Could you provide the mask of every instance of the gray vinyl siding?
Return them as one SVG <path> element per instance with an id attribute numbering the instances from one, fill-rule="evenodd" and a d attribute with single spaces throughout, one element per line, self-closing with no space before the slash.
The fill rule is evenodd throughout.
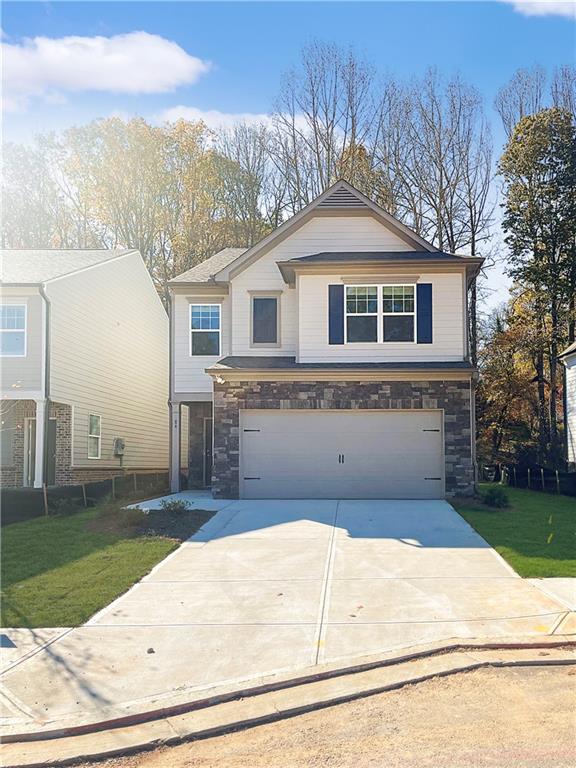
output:
<path id="1" fill-rule="evenodd" d="M 17 393 L 24 398 L 27 393 L 33 393 L 37 397 L 41 395 L 43 367 L 42 361 L 43 339 L 43 325 L 42 321 L 43 309 L 43 300 L 37 290 L 24 293 L 24 289 L 2 287 L 0 294 L 0 302 L 8 304 L 17 304 L 26 305 L 26 357 L 0 357 L 0 387 L 3 394 L 12 394 Z"/>
<path id="2" fill-rule="evenodd" d="M 113 455 L 113 438 L 122 437 L 126 443 L 123 465 L 130 468 L 164 468 L 168 466 L 168 318 L 139 254 L 135 252 L 77 274 L 49 283 L 46 290 L 52 302 L 51 381 L 51 399 L 73 405 L 73 465 L 78 467 L 119 466 L 121 461 Z M 89 414 L 101 416 L 101 459 L 87 459 Z"/>

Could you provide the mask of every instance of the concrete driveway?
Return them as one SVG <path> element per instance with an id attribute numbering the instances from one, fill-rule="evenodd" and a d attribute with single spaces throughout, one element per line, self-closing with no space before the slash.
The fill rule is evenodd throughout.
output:
<path id="1" fill-rule="evenodd" d="M 31 719 L 46 723 L 69 717 L 90 720 L 155 705 L 173 691 L 197 692 L 277 672 L 449 638 L 549 634 L 566 614 L 566 607 L 516 575 L 445 501 L 214 501 L 199 494 L 188 494 L 196 507 L 220 510 L 202 530 L 156 567 L 147 577 L 83 626 L 65 633 L 48 646 L 9 669 L 2 680 L 8 692 L 7 719 L 13 723 Z"/>

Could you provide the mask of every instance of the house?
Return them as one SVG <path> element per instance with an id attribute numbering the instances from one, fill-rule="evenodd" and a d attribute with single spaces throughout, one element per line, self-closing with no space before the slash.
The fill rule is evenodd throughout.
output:
<path id="1" fill-rule="evenodd" d="M 566 458 L 569 468 L 576 469 L 576 342 L 573 342 L 568 348 L 561 353 L 560 358 L 564 367 L 564 401 L 565 423 Z"/>
<path id="2" fill-rule="evenodd" d="M 0 320 L 1 454 L 2 485 L 15 486 L 63 485 L 107 478 L 125 471 L 168 470 L 168 318 L 138 250 L 5 250 L 1 252 Z"/>
<path id="3" fill-rule="evenodd" d="M 189 416 L 189 487 L 212 487 L 213 496 L 223 498 L 435 498 L 473 492 L 475 480 L 474 431 L 474 369 L 469 360 L 467 325 L 467 285 L 480 269 L 482 259 L 441 252 L 345 182 L 339 182 L 248 250 L 228 248 L 171 281 L 171 480 L 173 491 L 179 487 L 182 414 Z"/>

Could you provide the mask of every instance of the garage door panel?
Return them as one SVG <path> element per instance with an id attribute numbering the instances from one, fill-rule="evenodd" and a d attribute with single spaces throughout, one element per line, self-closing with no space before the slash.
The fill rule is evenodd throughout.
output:
<path id="1" fill-rule="evenodd" d="M 303 411 L 241 411 L 241 495 L 246 498 L 442 498 L 444 491 L 442 411 Z"/>

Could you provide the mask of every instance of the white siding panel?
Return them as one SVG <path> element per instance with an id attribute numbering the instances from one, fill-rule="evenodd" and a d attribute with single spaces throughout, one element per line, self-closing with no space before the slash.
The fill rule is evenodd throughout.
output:
<path id="1" fill-rule="evenodd" d="M 342 345 L 328 345 L 328 284 L 340 282 L 337 276 L 303 275 L 299 276 L 299 314 L 300 362 L 347 362 L 360 361 L 372 362 L 424 360 L 429 361 L 453 361 L 462 360 L 464 356 L 463 311 L 463 277 L 457 273 L 421 275 L 417 282 L 432 284 L 433 304 L 433 344 L 401 343 L 358 343 Z"/>
<path id="2" fill-rule="evenodd" d="M 234 278 L 231 287 L 233 328 L 232 355 L 296 355 L 298 345 L 297 300 L 296 291 L 285 284 L 276 262 L 327 251 L 408 251 L 413 249 L 374 218 L 366 216 L 320 216 L 312 219 Z M 282 291 L 281 302 L 281 347 L 267 349 L 250 347 L 250 318 L 251 304 L 249 291 L 259 291 L 264 290 Z"/>
<path id="3" fill-rule="evenodd" d="M 190 304 L 195 303 L 201 304 L 220 303 L 222 307 L 221 322 L 221 357 L 229 355 L 229 332 L 230 322 L 229 309 L 230 303 L 228 295 L 221 299 L 210 296 L 189 296 L 176 294 L 173 298 L 174 306 L 174 330 L 175 334 L 174 351 L 174 392 L 212 393 L 212 382 L 210 376 L 205 373 L 205 369 L 219 360 L 220 356 L 190 356 Z"/>
<path id="4" fill-rule="evenodd" d="M 11 394 L 17 393 L 20 397 L 25 398 L 27 390 L 37 393 L 42 389 L 43 369 L 43 347 L 44 343 L 43 324 L 43 299 L 37 291 L 24 293 L 8 287 L 2 287 L 0 294 L 0 302 L 8 304 L 21 304 L 27 306 L 26 315 L 27 332 L 26 339 L 26 357 L 0 357 L 0 385 L 2 393 Z"/>
<path id="5" fill-rule="evenodd" d="M 168 466 L 168 318 L 139 254 L 135 253 L 48 284 L 47 291 L 52 303 L 51 380 L 51 399 L 74 406 L 73 431 L 74 465 L 91 467 L 119 465 L 119 459 L 113 455 L 113 439 L 121 436 L 126 442 L 124 467 L 163 468 Z M 87 459 L 88 416 L 91 412 L 102 417 L 102 446 L 100 459 Z"/>
<path id="6" fill-rule="evenodd" d="M 576 356 L 571 361 L 567 363 L 566 376 L 566 392 L 567 414 L 567 434 L 568 454 L 567 458 L 569 462 L 576 463 Z"/>

